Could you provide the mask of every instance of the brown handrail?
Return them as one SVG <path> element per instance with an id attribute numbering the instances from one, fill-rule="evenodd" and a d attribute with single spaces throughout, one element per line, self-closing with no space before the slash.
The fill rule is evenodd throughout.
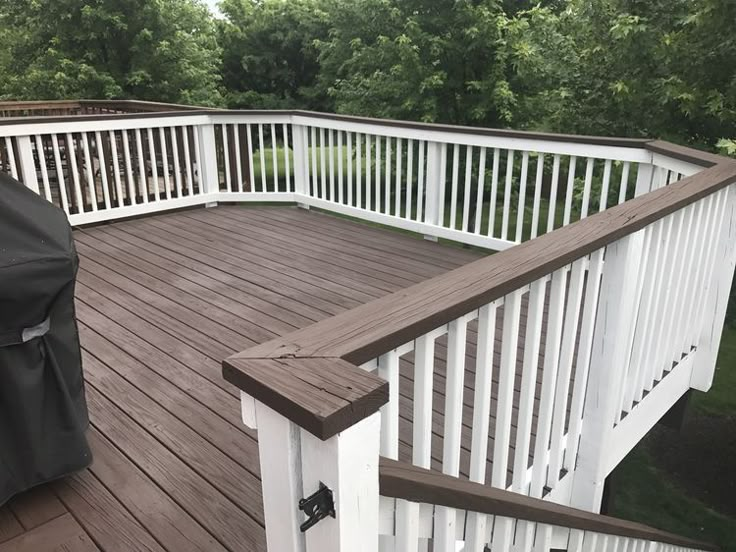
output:
<path id="1" fill-rule="evenodd" d="M 579 530 L 630 538 L 641 539 L 710 551 L 719 550 L 713 545 L 686 538 L 638 523 L 592 513 L 457 478 L 435 471 L 426 470 L 409 464 L 381 458 L 379 469 L 379 483 L 381 496 L 447 507 Z"/>

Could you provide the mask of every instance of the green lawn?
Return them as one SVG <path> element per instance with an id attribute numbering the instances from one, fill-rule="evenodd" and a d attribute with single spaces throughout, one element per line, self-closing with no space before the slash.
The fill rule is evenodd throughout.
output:
<path id="1" fill-rule="evenodd" d="M 612 515 L 637 521 L 659 528 L 719 545 L 723 552 L 736 552 L 736 518 L 720 513 L 701 501 L 693 497 L 682 488 L 674 478 L 661 467 L 650 446 L 644 441 L 625 459 L 615 472 L 614 485 L 614 501 Z M 708 393 L 695 393 L 690 405 L 691 415 L 730 417 L 736 421 L 736 328 L 724 330 L 717 366 L 717 370 L 713 387 Z M 719 447 L 719 442 L 712 442 L 713 447 Z"/>

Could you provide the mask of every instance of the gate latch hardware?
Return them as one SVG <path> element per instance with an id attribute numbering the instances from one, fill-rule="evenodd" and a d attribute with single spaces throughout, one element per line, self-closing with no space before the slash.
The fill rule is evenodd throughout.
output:
<path id="1" fill-rule="evenodd" d="M 335 518 L 336 515 L 332 490 L 321 482 L 318 491 L 306 498 L 299 500 L 299 510 L 304 512 L 309 518 L 300 525 L 300 529 L 303 533 L 313 526 L 321 520 L 329 516 Z"/>

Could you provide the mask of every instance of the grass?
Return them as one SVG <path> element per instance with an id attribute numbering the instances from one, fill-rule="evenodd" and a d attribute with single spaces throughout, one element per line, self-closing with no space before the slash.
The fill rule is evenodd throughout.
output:
<path id="1" fill-rule="evenodd" d="M 620 465 L 615 472 L 613 515 L 647 524 L 668 531 L 715 544 L 721 547 L 722 552 L 736 552 L 736 518 L 720 513 L 701 501 L 690 496 L 673 477 L 659 466 L 656 458 L 644 440 Z M 696 393 L 691 404 L 692 414 L 723 417 L 736 417 L 736 328 L 724 330 L 720 348 L 714 385 L 708 393 Z M 717 447 L 718 443 L 714 441 L 713 446 Z"/>

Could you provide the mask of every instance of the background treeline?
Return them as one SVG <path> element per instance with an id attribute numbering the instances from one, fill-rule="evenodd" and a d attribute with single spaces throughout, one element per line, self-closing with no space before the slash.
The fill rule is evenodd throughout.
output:
<path id="1" fill-rule="evenodd" d="M 621 136 L 653 136 L 736 155 L 736 1 L 727 0 L 221 0 L 222 18 L 215 18 L 200 0 L 0 0 L 0 99 L 128 98 L 240 108 L 299 108 L 422 121 Z"/>

